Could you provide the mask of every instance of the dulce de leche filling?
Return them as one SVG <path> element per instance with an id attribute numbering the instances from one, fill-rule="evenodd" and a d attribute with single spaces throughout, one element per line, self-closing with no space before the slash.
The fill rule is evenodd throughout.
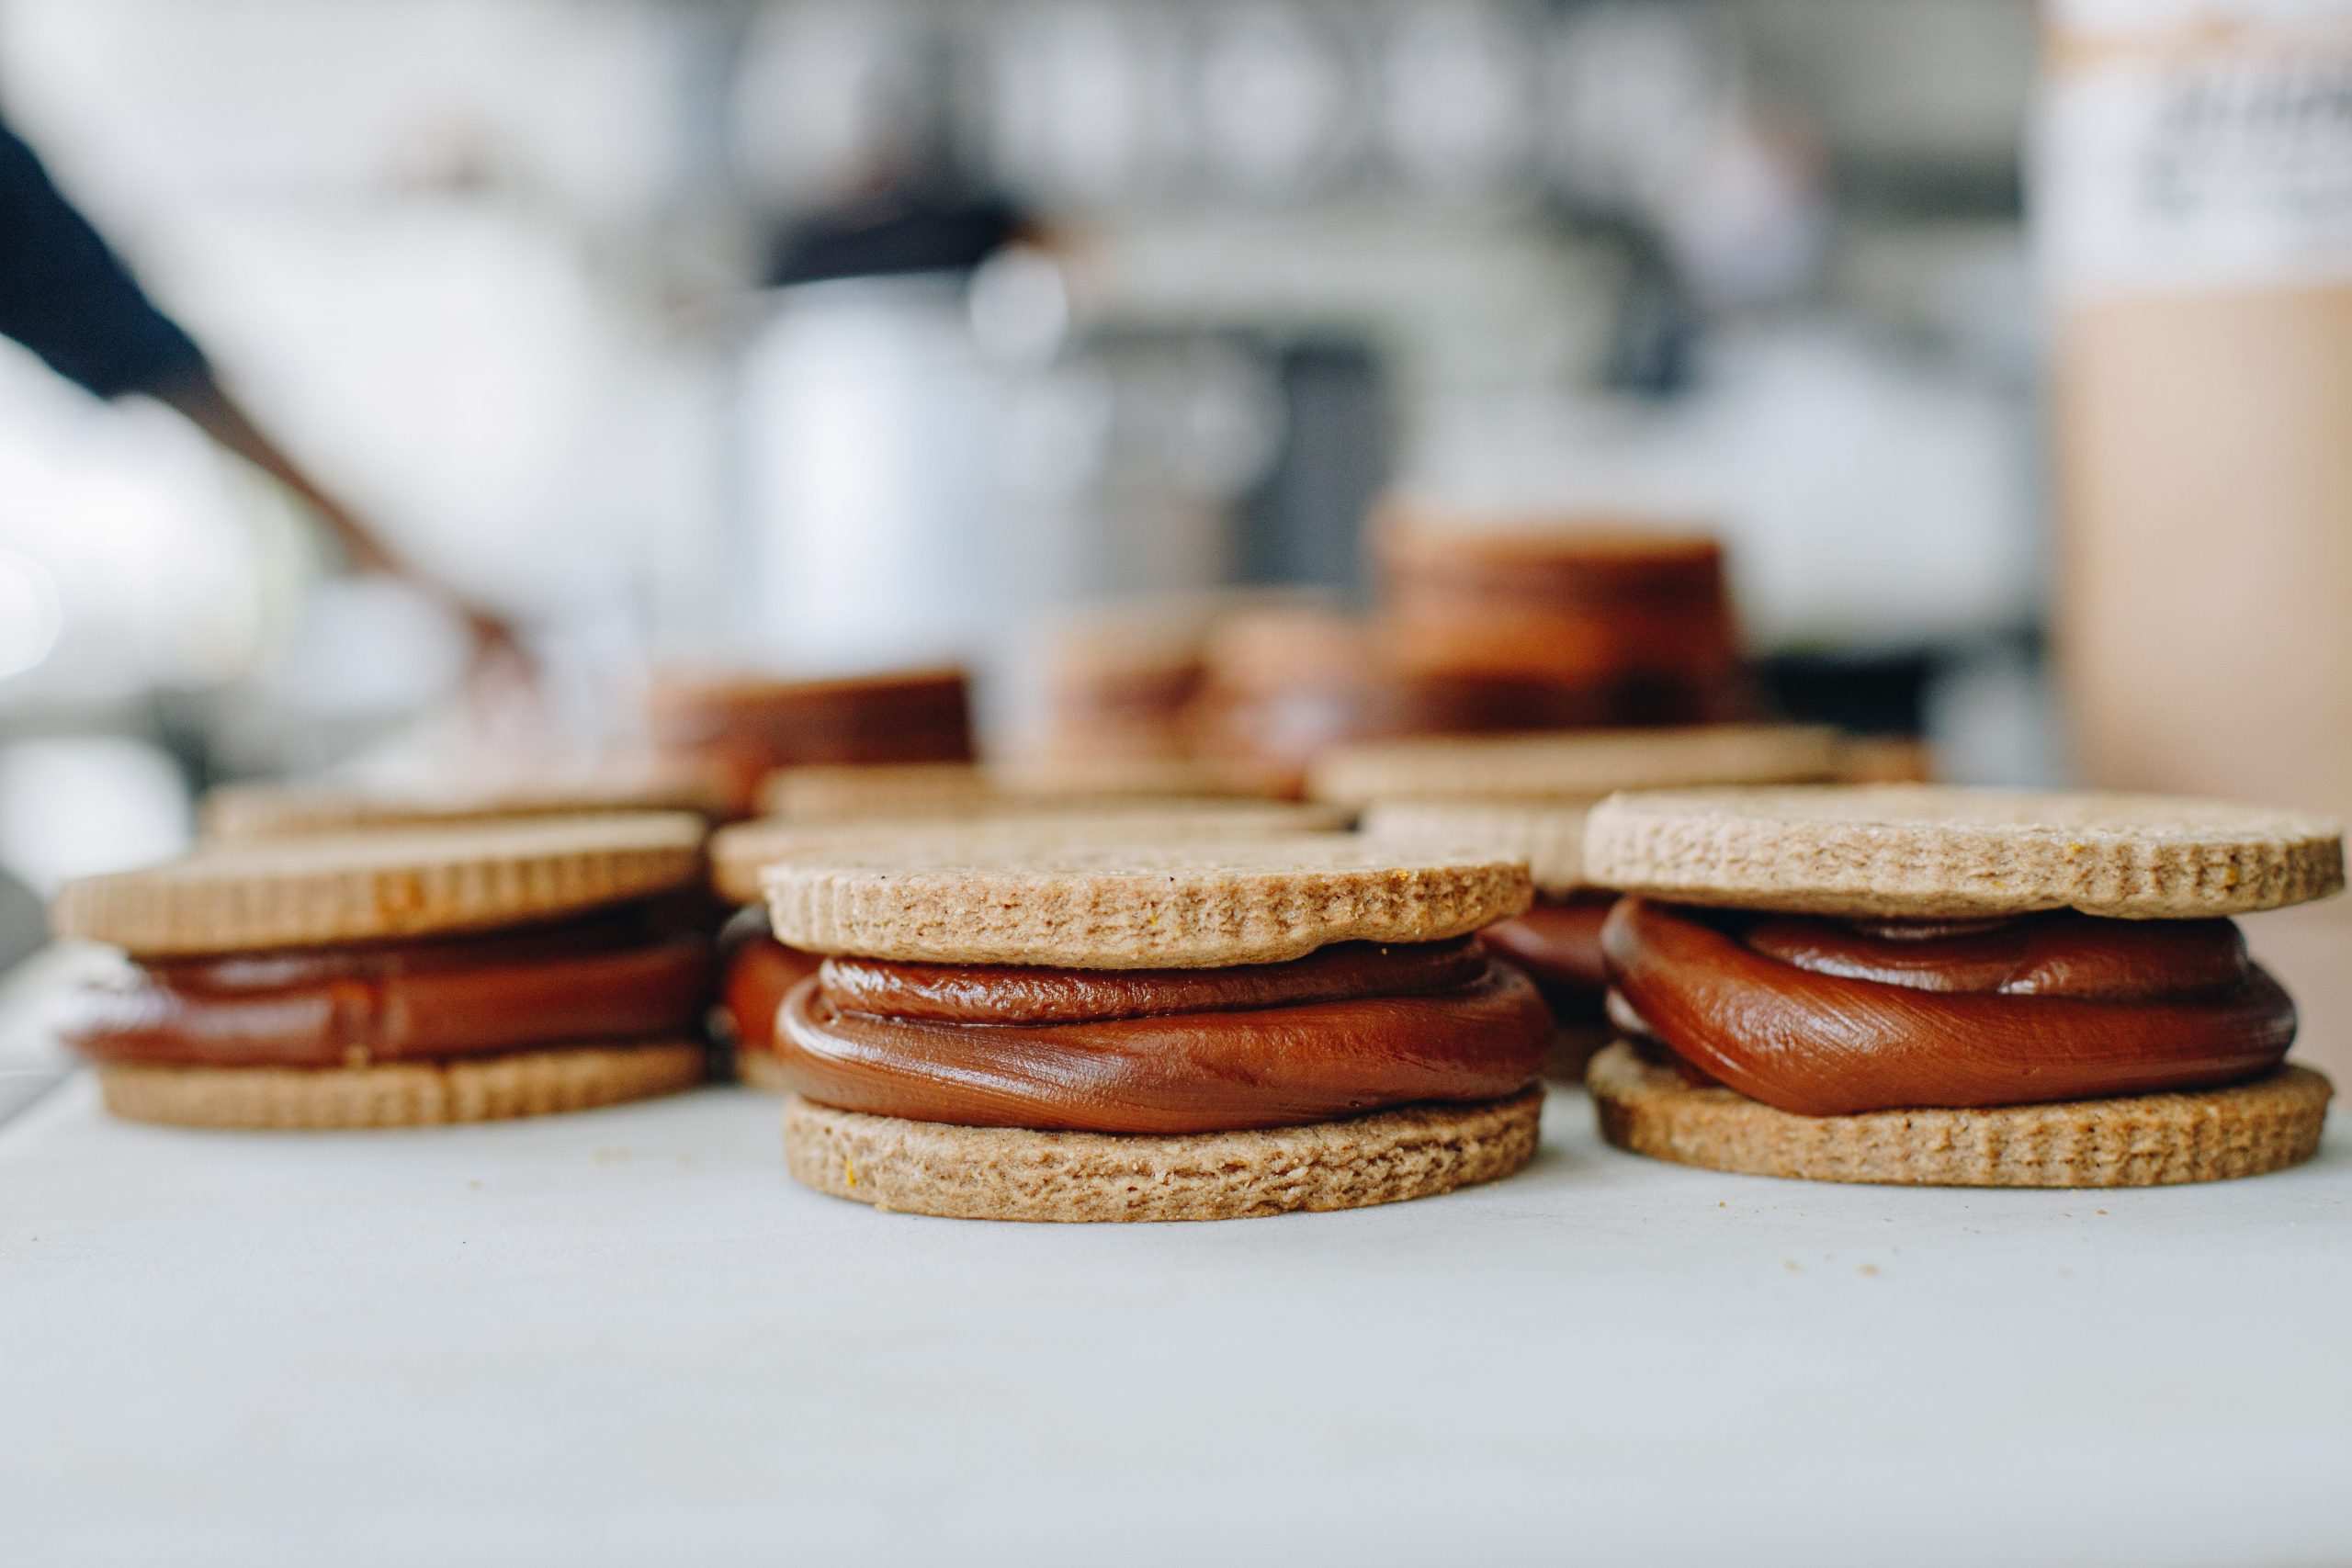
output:
<path id="1" fill-rule="evenodd" d="M 786 997 L 794 987 L 818 971 L 822 956 L 786 946 L 772 937 L 764 907 L 752 906 L 740 910 L 719 934 L 720 973 L 718 1009 L 725 1036 L 737 1049 L 765 1053 L 774 1050 L 778 1016 Z"/>
<path id="2" fill-rule="evenodd" d="M 2231 920 L 2123 921 L 2060 911 L 1991 922 L 1850 924 L 1821 919 L 1703 913 L 1627 897 L 1608 916 L 1603 937 L 1613 996 L 1688 1066 L 1755 1100 L 1800 1115 L 1829 1115 L 1896 1109 L 1985 1107 L 2211 1087 L 2259 1075 L 2282 1060 L 2297 1030 L 2293 1004 L 2268 974 L 2248 961 L 2243 938 Z"/>
<path id="3" fill-rule="evenodd" d="M 122 974 L 68 994 L 59 1029 L 68 1043 L 98 1062 L 226 1067 L 328 1068 L 474 1057 L 537 1048 L 687 1036 L 695 1031 L 711 977 L 709 942 L 695 931 L 664 931 L 632 910 L 536 929 L 401 942 L 133 964 Z"/>
<path id="4" fill-rule="evenodd" d="M 1489 951 L 1528 974 L 1560 1019 L 1598 1021 L 1608 983 L 1601 942 L 1602 925 L 1616 897 L 1607 893 L 1581 893 L 1563 898 L 1542 897 L 1520 917 L 1487 927 L 1479 938 Z"/>
<path id="5" fill-rule="evenodd" d="M 1415 945 L 1340 944 L 1288 964 L 1200 970 L 1115 971 L 909 964 L 834 957 L 788 996 L 775 1043 L 792 1089 L 812 1101 L 850 1111 L 964 1125 L 1164 1134 L 1277 1127 L 1332 1120 L 1418 1101 L 1487 1100 L 1516 1092 L 1540 1075 L 1551 1021 L 1531 982 L 1464 940 Z"/>

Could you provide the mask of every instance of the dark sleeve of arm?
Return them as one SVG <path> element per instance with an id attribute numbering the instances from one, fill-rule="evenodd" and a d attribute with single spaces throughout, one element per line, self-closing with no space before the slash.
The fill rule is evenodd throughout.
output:
<path id="1" fill-rule="evenodd" d="M 127 268 L 93 227 L 60 193 L 29 147 L 0 122 L 0 332 L 32 350 L 59 373 L 104 398 L 187 382 L 208 375 L 205 360 L 194 341 L 149 300 Z"/>

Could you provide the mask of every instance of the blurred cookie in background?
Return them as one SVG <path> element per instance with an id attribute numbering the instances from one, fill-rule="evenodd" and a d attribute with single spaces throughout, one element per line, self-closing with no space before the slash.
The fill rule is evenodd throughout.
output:
<path id="1" fill-rule="evenodd" d="M 653 744 L 662 754 L 713 765 L 724 777 L 738 815 L 752 810 L 761 781 L 776 769 L 801 764 L 968 762 L 975 755 L 969 679 L 961 669 L 944 668 L 823 679 L 796 679 L 746 672 L 671 671 L 656 673 L 645 693 L 645 715 Z"/>

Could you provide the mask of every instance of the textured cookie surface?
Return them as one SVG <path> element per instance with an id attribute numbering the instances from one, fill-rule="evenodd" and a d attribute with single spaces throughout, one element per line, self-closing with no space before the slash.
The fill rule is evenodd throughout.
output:
<path id="1" fill-rule="evenodd" d="M 1834 730 L 1816 727 L 1760 725 L 1479 737 L 1418 738 L 1338 747 L 1312 769 L 1309 791 L 1314 797 L 1352 807 L 1397 800 L 1593 800 L 1618 790 L 1690 785 L 1809 782 L 1834 778 L 1840 766 L 1840 739 Z"/>
<path id="2" fill-rule="evenodd" d="M 2311 815 L 2222 802 L 2108 793 L 2000 791 L 1922 784 L 1781 789 L 1665 791 L 1613 797 L 1592 809 L 1584 843 L 1585 875 L 1595 885 L 1688 903 L 1869 917 L 1964 918 L 2064 908 L 2111 918 L 2207 918 L 2248 913 L 2330 896 L 2344 886 L 2341 825 Z"/>
<path id="3" fill-rule="evenodd" d="M 1840 1182 L 2027 1188 L 2105 1188 L 2177 1184 L 2258 1175 L 2301 1163 L 2316 1152 L 2332 1089 L 2323 1075 L 2290 1064 L 2248 1083 L 2219 1089 L 1973 1110 L 1914 1110 L 1815 1118 L 1785 1112 L 1717 1086 L 1693 1087 L 1670 1068 L 1646 1062 L 1622 1040 L 1595 1056 L 1587 1077 L 1603 1137 L 1617 1146 L 1661 1159 L 1732 1172 Z"/>
<path id="4" fill-rule="evenodd" d="M 209 793 L 199 814 L 202 837 L 210 841 L 249 840 L 369 829 L 469 823 L 494 818 L 589 815 L 638 810 L 680 810 L 717 816 L 726 805 L 723 784 L 709 770 L 686 761 L 650 760 L 589 770 L 555 768 L 533 773 L 505 773 L 406 787 L 314 784 L 231 784 Z"/>
<path id="5" fill-rule="evenodd" d="M 1211 798 L 1199 800 L 1091 801 L 1081 806 L 1019 800 L 999 803 L 943 821 L 924 817 L 893 823 L 853 822 L 815 825 L 769 819 L 733 825 L 716 833 L 710 846 L 712 881 L 721 895 L 739 903 L 764 897 L 760 877 L 765 866 L 779 860 L 831 851 L 890 852 L 933 856 L 987 852 L 1027 852 L 1077 847 L 1107 847 L 1331 829 L 1341 826 L 1342 815 L 1330 807 L 1302 804 Z"/>
<path id="6" fill-rule="evenodd" d="M 1364 837 L 1400 846 L 1480 852 L 1527 862 L 1534 886 L 1541 892 L 1562 897 L 1586 888 L 1581 852 L 1589 807 L 1581 803 L 1409 801 L 1382 803 L 1366 809 L 1360 825 Z"/>
<path id="7" fill-rule="evenodd" d="M 196 1127 L 319 1131 L 412 1126 L 508 1119 L 583 1110 L 684 1090 L 704 1079 L 707 1055 L 698 1043 L 677 1042 L 616 1047 L 588 1047 L 524 1052 L 479 1061 L 313 1070 L 222 1068 L 107 1065 L 96 1068 L 105 1102 L 117 1114 L 132 1120 Z"/>
<path id="8" fill-rule="evenodd" d="M 808 951 L 947 963 L 1057 964 L 1097 968 L 1201 967 L 1286 962 L 1339 941 L 1426 942 L 1459 935 L 1523 911 L 1532 897 L 1524 865 L 1500 857 L 1396 852 L 1346 834 L 1150 841 L 1029 850 L 956 846 L 945 840 L 812 852 L 783 858 L 763 872 L 773 931 L 780 942 Z"/>
<path id="9" fill-rule="evenodd" d="M 317 836 L 203 848 L 178 863 L 69 883 L 51 909 L 59 934 L 113 943 L 141 955 L 241 952 L 452 932 L 556 918 L 690 884 L 701 870 L 702 818 L 684 814 L 638 813 Z"/>
<path id="10" fill-rule="evenodd" d="M 1507 1099 L 1460 1106 L 1414 1106 L 1346 1121 L 1276 1130 L 1154 1137 L 953 1126 L 839 1111 L 787 1098 L 784 1123 L 787 1167 L 794 1179 L 820 1191 L 892 1210 L 959 1218 L 1061 1222 L 1216 1220 L 1371 1206 L 1428 1196 L 1510 1175 L 1526 1164 L 1536 1147 L 1544 1091 L 1532 1087 Z"/>

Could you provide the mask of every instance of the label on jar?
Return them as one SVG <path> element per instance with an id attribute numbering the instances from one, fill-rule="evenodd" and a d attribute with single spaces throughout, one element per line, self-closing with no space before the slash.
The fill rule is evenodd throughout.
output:
<path id="1" fill-rule="evenodd" d="M 2063 302 L 2138 294 L 2222 291 L 2352 282 L 2352 0 L 2066 0 L 2053 7 L 2032 189 L 2032 209 L 2047 277 Z"/>

